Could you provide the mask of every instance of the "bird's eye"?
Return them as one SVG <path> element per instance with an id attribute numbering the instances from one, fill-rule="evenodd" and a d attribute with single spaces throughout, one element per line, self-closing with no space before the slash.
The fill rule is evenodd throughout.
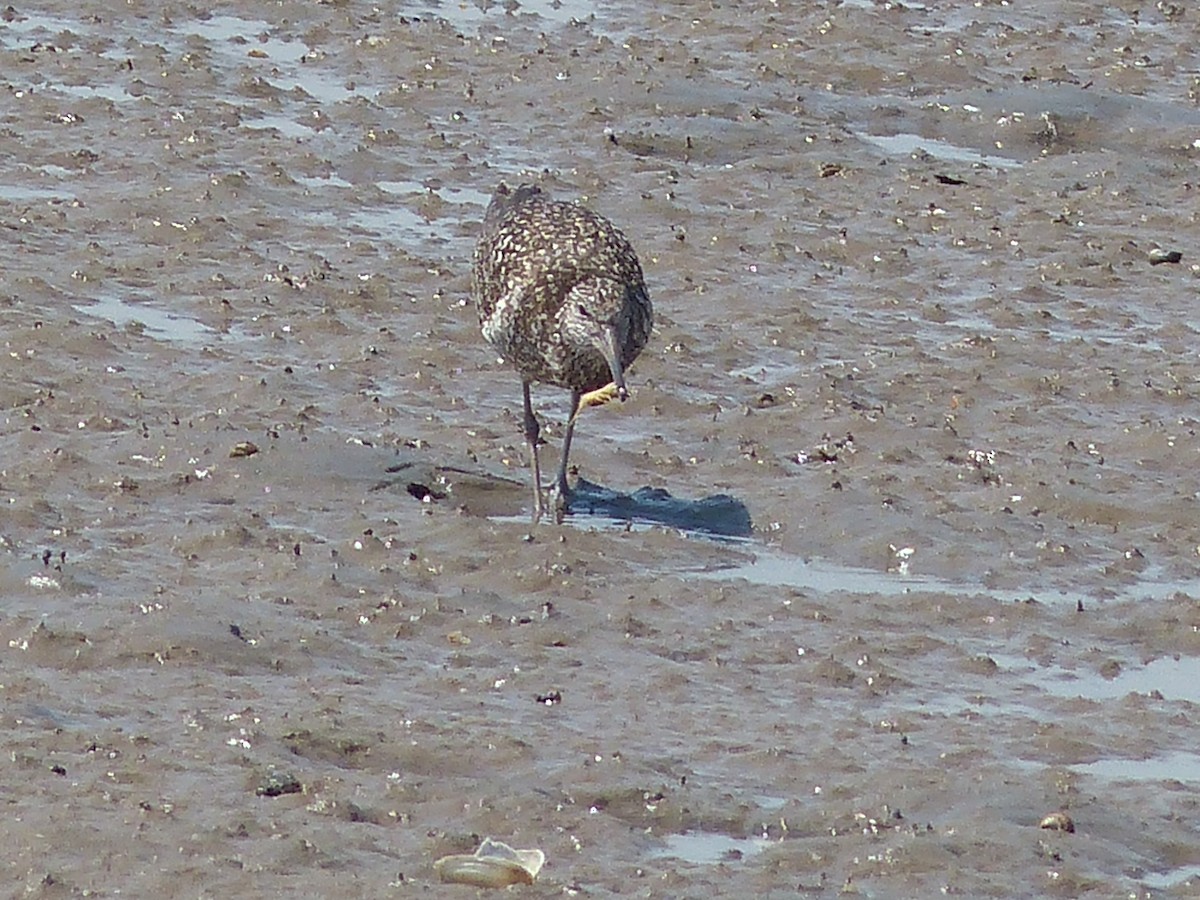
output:
<path id="1" fill-rule="evenodd" d="M 579 304 L 577 307 L 579 314 L 584 318 L 590 320 L 594 318 L 587 308 L 583 304 Z"/>

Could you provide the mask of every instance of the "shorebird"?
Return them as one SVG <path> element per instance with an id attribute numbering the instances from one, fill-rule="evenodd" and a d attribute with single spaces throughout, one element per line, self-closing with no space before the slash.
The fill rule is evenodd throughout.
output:
<path id="1" fill-rule="evenodd" d="M 473 261 L 472 290 L 484 338 L 516 369 L 523 382 L 524 436 L 530 448 L 533 469 L 534 523 L 546 512 L 538 450 L 540 427 L 531 403 L 531 385 L 536 381 L 570 390 L 571 402 L 557 475 L 551 487 L 556 516 L 564 510 L 569 490 L 567 482 L 568 458 L 575 422 L 582 405 L 601 403 L 615 395 L 623 401 L 628 397 L 624 372 L 640 354 L 650 335 L 653 313 L 638 257 L 625 236 L 608 220 L 578 204 L 553 200 L 536 185 L 522 185 L 514 190 L 502 183 L 491 198 Z"/>

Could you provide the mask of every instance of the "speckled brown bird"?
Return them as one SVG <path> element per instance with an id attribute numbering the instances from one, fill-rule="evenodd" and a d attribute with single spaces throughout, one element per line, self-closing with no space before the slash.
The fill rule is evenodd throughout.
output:
<path id="1" fill-rule="evenodd" d="M 569 491 L 567 483 L 568 458 L 576 417 L 585 396 L 609 386 L 622 401 L 628 397 L 624 374 L 648 342 L 653 315 L 639 260 L 628 240 L 610 221 L 578 204 L 553 200 L 537 186 L 523 185 L 514 190 L 501 183 L 485 212 L 484 225 L 474 256 L 472 288 L 483 336 L 523 378 L 524 433 L 533 461 L 534 523 L 548 510 L 543 498 L 538 450 L 540 427 L 531 404 L 530 387 L 536 381 L 570 390 L 571 404 L 558 471 L 553 486 L 556 511 L 561 511 Z"/>

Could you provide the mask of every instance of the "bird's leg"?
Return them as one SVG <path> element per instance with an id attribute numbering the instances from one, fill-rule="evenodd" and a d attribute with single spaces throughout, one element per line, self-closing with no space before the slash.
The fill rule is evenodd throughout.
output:
<path id="1" fill-rule="evenodd" d="M 556 509 L 561 513 L 565 510 L 566 502 L 570 492 L 567 481 L 569 454 L 575 422 L 579 412 L 582 394 L 577 390 L 572 392 L 570 414 L 568 418 L 562 444 L 561 457 L 555 481 L 552 486 L 552 495 Z"/>
<path id="2" fill-rule="evenodd" d="M 540 427 L 531 405 L 530 385 L 529 381 L 523 381 L 524 416 L 524 435 L 529 446 L 532 458 L 534 503 L 532 517 L 534 525 L 538 522 L 545 511 L 542 496 L 540 476 L 540 465 L 538 451 L 538 445 L 540 434 Z"/>

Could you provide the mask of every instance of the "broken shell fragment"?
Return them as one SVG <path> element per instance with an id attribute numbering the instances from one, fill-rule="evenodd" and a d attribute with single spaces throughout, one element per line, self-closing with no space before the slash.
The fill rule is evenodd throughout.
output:
<path id="1" fill-rule="evenodd" d="M 1075 828 L 1074 822 L 1067 813 L 1061 811 L 1057 811 L 1047 815 L 1040 820 L 1039 827 L 1045 829 L 1062 831 L 1074 834 Z"/>
<path id="2" fill-rule="evenodd" d="M 608 403 L 613 399 L 620 395 L 620 390 L 615 383 L 611 382 L 604 386 L 581 395 L 579 407 L 569 422 L 573 423 L 581 412 L 586 408 L 602 406 Z"/>
<path id="3" fill-rule="evenodd" d="M 615 383 L 610 382 L 606 385 L 595 390 L 582 394 L 580 400 L 581 407 L 593 407 L 607 404 L 619 394 L 619 390 Z"/>
<path id="4" fill-rule="evenodd" d="M 516 884 L 533 884 L 546 859 L 544 853 L 539 849 L 518 850 L 490 838 L 484 839 L 477 851 L 472 855 L 460 854 L 443 857 L 434 863 L 434 868 L 442 882 L 466 884 L 479 887 L 501 888 Z"/>
<path id="5" fill-rule="evenodd" d="M 258 446 L 249 441 L 242 441 L 235 444 L 232 448 L 229 453 L 230 458 L 245 458 L 253 455 L 259 452 Z"/>

